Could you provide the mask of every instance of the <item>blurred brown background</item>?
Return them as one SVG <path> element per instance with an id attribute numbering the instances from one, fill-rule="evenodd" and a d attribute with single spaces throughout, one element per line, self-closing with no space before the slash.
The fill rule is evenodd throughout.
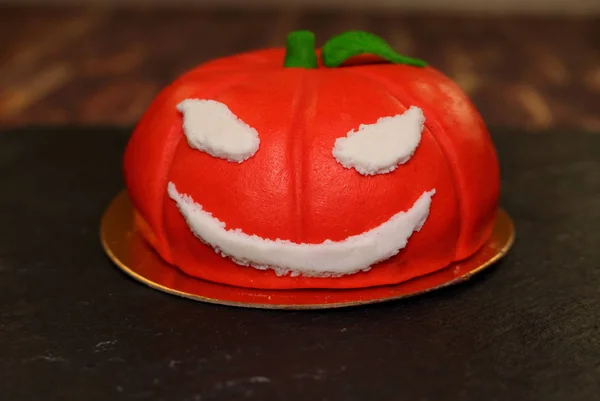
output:
<path id="1" fill-rule="evenodd" d="M 76 124 L 133 125 L 160 88 L 183 72 L 208 59 L 259 47 L 283 45 L 288 30 L 312 29 L 321 42 L 332 35 L 350 29 L 368 30 L 384 37 L 401 53 L 424 59 L 456 80 L 472 98 L 489 124 L 537 129 L 552 127 L 569 127 L 600 131 L 600 0 L 326 0 L 209 0 L 205 1 L 113 0 L 61 1 L 57 0 L 0 2 L 0 125 L 5 126 L 41 124 Z"/>

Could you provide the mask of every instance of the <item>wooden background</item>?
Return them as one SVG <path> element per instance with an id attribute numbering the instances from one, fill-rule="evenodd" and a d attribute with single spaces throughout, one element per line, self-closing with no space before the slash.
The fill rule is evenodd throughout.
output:
<path id="1" fill-rule="evenodd" d="M 385 12 L 308 10 L 282 11 L 263 9 L 242 10 L 232 9 L 109 7 L 23 7 L 0 5 L 0 124 L 4 126 L 50 124 L 129 125 L 135 122 L 161 87 L 183 72 L 208 59 L 258 47 L 282 45 L 288 31 L 299 28 L 313 30 L 321 40 L 346 29 L 364 29 L 383 36 L 402 53 L 425 59 L 457 81 L 472 98 L 489 124 L 537 129 L 552 127 L 580 128 L 600 132 L 600 19 L 596 16 L 499 16 L 411 14 L 389 11 Z"/>
<path id="2" fill-rule="evenodd" d="M 61 5 L 86 5 L 153 6 L 171 6 L 202 7 L 227 6 L 252 8 L 263 7 L 296 8 L 300 7 L 316 9 L 330 9 L 337 8 L 367 10 L 424 11 L 481 12 L 505 13 L 566 14 L 579 14 L 600 13 L 600 1 L 596 0 L 371 0 L 367 1 L 363 0 L 0 0 L 0 2 L 8 4 Z"/>

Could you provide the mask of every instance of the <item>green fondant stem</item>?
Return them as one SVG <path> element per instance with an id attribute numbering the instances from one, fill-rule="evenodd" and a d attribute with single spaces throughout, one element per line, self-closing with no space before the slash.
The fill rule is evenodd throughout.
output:
<path id="1" fill-rule="evenodd" d="M 289 68 L 317 68 L 318 64 L 315 49 L 315 36 L 312 32 L 306 31 L 296 31 L 290 33 L 287 38 L 286 50 L 284 62 L 284 67 Z"/>
<path id="2" fill-rule="evenodd" d="M 420 67 L 424 67 L 428 64 L 425 61 L 404 56 L 394 51 L 388 43 L 380 37 L 366 32 L 358 31 L 349 31 L 332 38 L 324 44 L 321 55 L 323 63 L 326 67 L 337 67 L 350 58 L 362 54 L 371 54 L 379 56 L 393 63 L 400 64 L 405 64 Z"/>

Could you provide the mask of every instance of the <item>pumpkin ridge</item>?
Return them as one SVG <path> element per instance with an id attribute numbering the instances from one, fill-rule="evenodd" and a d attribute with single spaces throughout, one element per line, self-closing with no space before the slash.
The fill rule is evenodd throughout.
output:
<path id="1" fill-rule="evenodd" d="M 302 74 L 302 78 L 297 81 L 297 88 L 291 105 L 295 111 L 290 121 L 289 128 L 287 131 L 288 139 L 288 153 L 294 155 L 290 159 L 292 166 L 289 171 L 292 172 L 293 192 L 294 190 L 291 216 L 294 216 L 295 226 L 295 238 L 292 240 L 301 244 L 304 232 L 302 214 L 303 216 L 304 180 L 305 152 L 300 143 L 304 138 L 306 128 L 305 123 L 299 119 L 304 110 L 304 105 L 306 98 L 306 93 L 305 84 L 307 80 L 306 74 Z"/>
<path id="2" fill-rule="evenodd" d="M 409 109 L 395 94 L 377 80 L 377 78 L 358 72 L 357 69 L 341 69 L 336 73 L 342 73 L 344 74 L 362 78 L 367 80 L 367 81 L 380 89 L 380 92 L 384 93 L 390 98 L 397 104 L 403 107 L 407 110 Z"/>
<path id="3" fill-rule="evenodd" d="M 178 128 L 180 131 L 180 135 L 176 145 L 174 146 L 172 155 L 169 157 L 168 168 L 164 176 L 163 202 L 162 213 L 160 221 L 164 231 L 166 216 L 166 207 L 170 199 L 167 192 L 167 182 L 170 176 L 171 176 L 173 161 L 183 143 L 189 146 L 186 141 L 184 141 L 185 136 L 183 133 L 182 117 L 178 120 L 179 124 Z M 221 85 L 208 96 L 213 97 L 223 92 L 231 89 L 243 83 L 243 82 L 250 74 L 241 72 L 236 75 L 231 76 L 229 80 L 225 81 L 225 84 Z M 172 249 L 169 238 L 165 236 L 169 253 L 173 257 Z"/>
<path id="4" fill-rule="evenodd" d="M 302 130 L 303 134 L 301 138 L 304 142 L 308 140 L 307 135 L 313 135 L 309 130 L 313 127 L 309 123 L 311 118 L 314 118 L 315 108 L 318 94 L 317 85 L 315 80 L 318 75 L 307 72 L 305 82 L 303 93 L 302 111 Z M 302 150 L 302 171 L 301 192 L 302 196 L 300 200 L 302 213 L 299 215 L 304 216 L 308 215 L 307 209 L 313 209 L 312 194 L 306 192 L 310 191 L 309 186 L 305 185 L 310 178 L 306 168 L 307 165 L 311 169 L 311 153 L 306 151 L 304 146 L 301 146 Z M 304 236 L 306 232 L 304 225 L 304 219 L 300 219 L 301 229 L 301 234 Z M 301 242 L 307 242 L 303 237 Z"/>
<path id="5" fill-rule="evenodd" d="M 459 85 L 453 80 L 438 70 L 432 69 L 432 73 L 440 79 L 444 80 L 448 86 L 451 86 L 457 89 L 462 91 Z M 479 249 L 483 246 L 487 237 L 483 237 L 479 242 L 476 247 L 472 249 L 472 253 Z M 488 143 L 488 147 L 487 150 L 491 152 L 497 159 L 497 153 L 495 148 L 492 143 Z M 474 115 L 480 124 L 485 125 L 482 115 L 478 113 Z M 473 100 L 466 95 L 466 102 L 470 104 L 474 108 L 472 101 Z M 491 235 L 492 231 L 491 225 L 487 230 L 487 236 Z M 456 260 L 462 260 L 466 257 L 456 257 Z M 498 206 L 496 204 L 496 209 Z M 500 177 L 497 178 L 500 180 Z M 494 209 L 494 213 L 496 212 Z"/>
<path id="6" fill-rule="evenodd" d="M 462 231 L 462 222 L 463 208 L 464 206 L 457 185 L 457 180 L 456 173 L 450 164 L 448 154 L 445 148 L 440 143 L 438 139 L 428 125 L 433 124 L 435 126 L 439 126 L 441 131 L 446 130 L 440 122 L 439 124 L 440 118 L 436 113 L 428 108 L 427 114 L 434 116 L 430 119 L 426 118 L 424 127 L 433 139 L 444 158 L 444 161 L 453 178 L 452 185 L 455 195 L 458 219 L 457 220 L 458 229 L 457 230 L 456 245 L 458 247 Z M 413 101 L 414 104 L 413 96 L 399 86 L 387 79 L 376 76 L 375 75 L 364 70 L 359 71 L 355 69 L 351 71 L 355 75 L 360 76 L 369 80 L 376 85 L 381 87 L 402 104 L 395 92 L 392 92 L 391 88 L 398 90 L 405 96 Z M 418 107 L 422 107 L 420 104 Z M 407 107 L 403 104 L 405 108 Z"/>

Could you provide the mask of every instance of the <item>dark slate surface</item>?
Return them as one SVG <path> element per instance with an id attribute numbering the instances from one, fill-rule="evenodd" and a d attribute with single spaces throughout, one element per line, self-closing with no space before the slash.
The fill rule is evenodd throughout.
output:
<path id="1" fill-rule="evenodd" d="M 121 187 L 120 158 L 127 134 L 125 129 L 27 129 L 0 133 L 0 351 L 0 400 L 76 400 L 93 401 L 146 400 L 202 401 L 217 400 L 474 400 L 574 400 L 600 400 L 600 135 L 569 132 L 530 133 L 494 131 L 503 167 L 503 204 L 517 223 L 517 243 L 503 263 L 464 284 L 400 302 L 350 309 L 310 312 L 283 312 L 239 309 L 202 304 L 153 291 L 121 274 L 105 257 L 98 241 L 98 222 L 107 203 Z"/>

